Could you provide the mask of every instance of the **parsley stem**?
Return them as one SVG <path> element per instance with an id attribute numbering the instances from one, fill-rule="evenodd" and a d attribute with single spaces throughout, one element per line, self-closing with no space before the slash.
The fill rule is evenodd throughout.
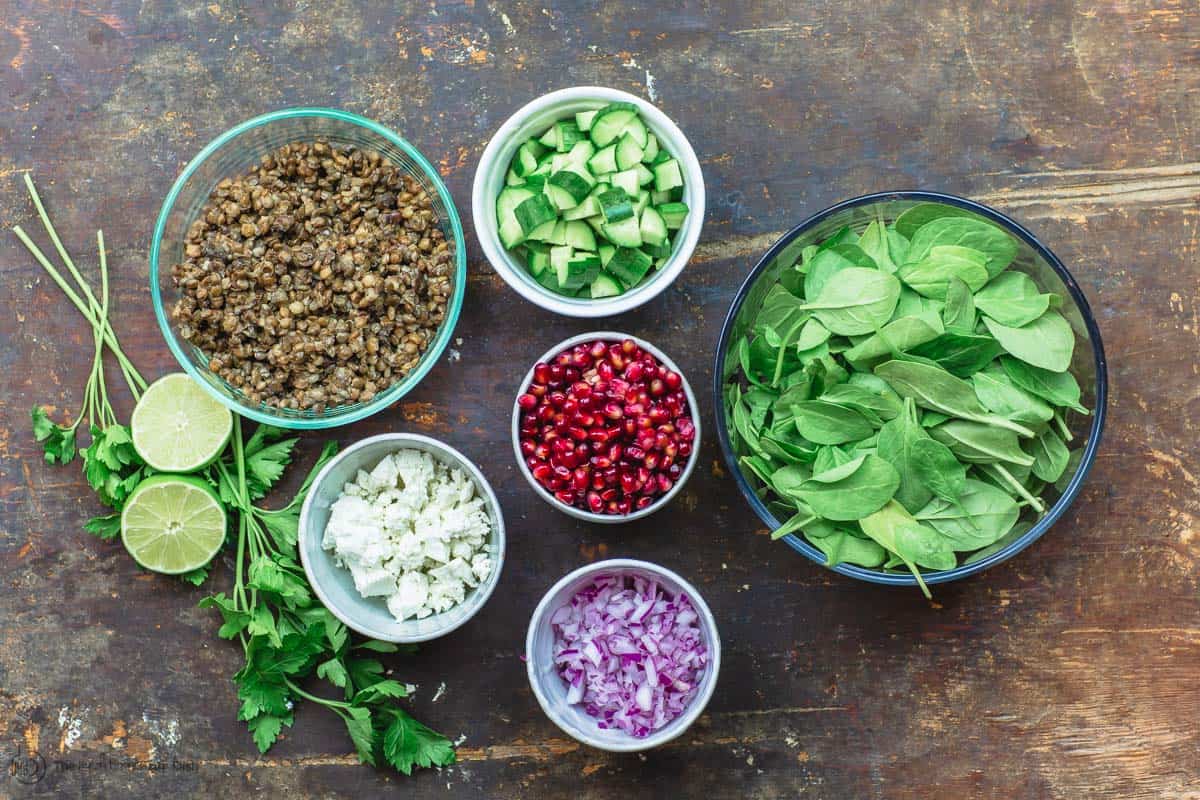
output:
<path id="1" fill-rule="evenodd" d="M 335 710 L 341 708 L 350 708 L 351 704 L 347 702 L 337 701 L 320 697 L 306 692 L 289 678 L 285 677 L 284 679 L 289 689 L 302 698 L 307 699 Z"/>

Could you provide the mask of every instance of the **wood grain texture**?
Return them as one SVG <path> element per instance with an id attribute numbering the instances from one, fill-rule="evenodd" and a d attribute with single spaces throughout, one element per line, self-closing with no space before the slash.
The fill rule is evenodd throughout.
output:
<path id="1" fill-rule="evenodd" d="M 650 4 L 426 3 L 41 2 L 8 0 L 0 12 L 0 228 L 37 227 L 19 178 L 32 171 L 70 249 L 87 264 L 97 226 L 110 242 L 117 326 L 132 358 L 148 376 L 173 369 L 146 294 L 149 235 L 160 201 L 185 162 L 218 133 L 249 116 L 288 105 L 332 105 L 364 114 L 396 129 L 438 164 L 461 210 L 467 210 L 474 167 L 492 131 L 519 106 L 544 91 L 576 84 L 610 85 L 650 97 L 687 132 L 704 166 L 710 208 L 698 253 L 675 286 L 649 306 L 607 323 L 655 341 L 683 366 L 711 420 L 711 356 L 728 302 L 745 273 L 781 232 L 831 202 L 874 190 L 921 187 L 963 194 L 999 207 L 1030 227 L 1069 265 L 1098 314 L 1112 373 L 1111 418 L 1096 468 L 1074 508 L 1034 548 L 981 576 L 936 590 L 936 602 L 832 575 L 766 538 L 723 470 L 711 435 L 696 474 L 669 512 L 614 530 L 587 527 L 545 507 L 515 471 L 507 438 L 508 402 L 531 358 L 589 324 L 553 317 L 518 299 L 485 264 L 466 222 L 471 277 L 455 349 L 400 406 L 335 434 L 344 443 L 388 429 L 433 433 L 475 458 L 500 495 L 510 529 L 508 561 L 494 600 L 460 632 L 388 665 L 420 687 L 413 713 L 462 742 L 458 766 L 407 778 L 357 765 L 335 718 L 309 706 L 266 758 L 234 718 L 235 647 L 217 639 L 214 615 L 194 607 L 201 591 L 138 570 L 124 552 L 79 530 L 96 508 L 77 469 L 45 467 L 28 432 L 28 408 L 38 402 L 69 410 L 79 402 L 91 337 L 11 234 L 0 235 L 0 615 L 0 756 L 31 750 L 74 764 L 27 788 L 0 774 L 0 797 L 206 797 L 247 793 L 320 797 L 771 798 L 1200 798 L 1200 551 L 1197 425 L 1200 420 L 1200 7 L 1189 0 L 1093 0 L 689 3 L 673 11 Z M 563 737 L 533 701 L 519 656 L 527 618 L 549 584 L 580 563 L 608 556 L 634 556 L 662 562 L 697 582 L 723 627 L 725 671 L 709 710 L 687 737 L 644 757 L 597 754 Z M 154 771 L 78 766 L 103 757 L 169 763 Z M 300 462 L 312 459 L 321 439 L 307 435 Z"/>

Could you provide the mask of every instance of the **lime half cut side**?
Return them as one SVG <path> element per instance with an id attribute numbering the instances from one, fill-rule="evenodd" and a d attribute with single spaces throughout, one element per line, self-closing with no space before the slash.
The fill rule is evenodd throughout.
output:
<path id="1" fill-rule="evenodd" d="M 232 413 L 185 373 L 172 373 L 154 382 L 142 396 L 131 417 L 132 440 L 138 453 L 153 469 L 166 472 L 192 472 L 206 466 L 220 455 L 229 439 L 233 422 Z"/>
<path id="2" fill-rule="evenodd" d="M 226 535 L 226 513 L 215 491 L 203 480 L 188 476 L 158 475 L 146 479 L 137 486 L 124 505 L 121 518 L 122 542 L 135 561 L 149 570 L 169 574 L 181 574 L 205 565 L 220 549 Z"/>

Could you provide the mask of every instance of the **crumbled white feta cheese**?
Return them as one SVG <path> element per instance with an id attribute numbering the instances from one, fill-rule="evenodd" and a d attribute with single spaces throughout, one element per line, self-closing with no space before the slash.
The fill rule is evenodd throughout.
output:
<path id="1" fill-rule="evenodd" d="M 493 563 L 484 549 L 492 527 L 482 498 L 477 496 L 475 484 L 464 470 L 442 464 L 423 451 L 404 449 L 385 457 L 370 471 L 360 470 L 333 505 L 321 545 L 334 552 L 337 563 L 351 571 L 357 591 L 364 597 L 382 596 L 396 619 L 421 618 L 448 610 L 464 600 L 468 590 L 481 584 L 491 572 Z"/>

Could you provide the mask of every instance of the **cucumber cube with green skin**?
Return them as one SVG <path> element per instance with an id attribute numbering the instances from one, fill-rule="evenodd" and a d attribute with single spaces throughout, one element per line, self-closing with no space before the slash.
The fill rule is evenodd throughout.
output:
<path id="1" fill-rule="evenodd" d="M 504 247 L 510 249 L 520 244 L 526 237 L 526 232 L 516 218 L 515 210 L 522 203 L 535 196 L 535 192 L 525 187 L 507 187 L 499 193 L 496 203 L 496 210 L 499 236 Z"/>
<path id="2" fill-rule="evenodd" d="M 539 164 L 538 153 L 534 151 L 533 147 L 541 147 L 536 141 L 531 140 L 523 144 L 519 147 L 513 160 L 512 169 L 519 176 L 523 176 L 536 170 Z"/>
<path id="3" fill-rule="evenodd" d="M 554 127 L 555 133 L 555 150 L 560 153 L 566 153 L 584 136 L 574 121 L 560 121 L 555 123 Z"/>
<path id="4" fill-rule="evenodd" d="M 555 149 L 557 140 L 557 132 L 555 126 L 550 126 L 537 140 L 541 145 L 551 150 Z"/>
<path id="5" fill-rule="evenodd" d="M 633 204 L 628 194 L 622 189 L 614 187 L 601 193 L 597 198 L 605 222 L 614 223 L 630 217 L 634 215 Z"/>
<path id="6" fill-rule="evenodd" d="M 527 250 L 526 257 L 526 261 L 527 267 L 532 275 L 536 277 L 549 268 L 549 247 L 541 242 L 528 241 L 525 246 Z"/>
<path id="7" fill-rule="evenodd" d="M 506 174 L 505 179 L 505 186 L 517 186 L 524 185 L 525 182 L 522 177 L 518 176 L 514 169 L 509 169 Z"/>
<path id="8" fill-rule="evenodd" d="M 611 275 L 605 272 L 601 272 L 592 282 L 590 288 L 590 295 L 592 299 L 597 299 L 619 295 L 623 293 L 623 289 L 618 281 Z"/>
<path id="9" fill-rule="evenodd" d="M 631 216 L 618 222 L 604 224 L 601 229 L 602 235 L 619 248 L 636 248 L 641 246 L 642 242 L 637 216 Z"/>
<path id="10" fill-rule="evenodd" d="M 597 245 L 594 233 L 588 225 L 581 221 L 567 221 L 566 226 L 566 244 L 577 250 L 586 251 L 595 251 Z"/>
<path id="11" fill-rule="evenodd" d="M 616 250 L 615 246 L 610 244 L 600 243 L 598 249 L 598 253 L 602 266 L 606 266 Z"/>
<path id="12" fill-rule="evenodd" d="M 589 134 L 596 146 L 602 148 L 617 140 L 631 120 L 635 119 L 637 114 L 636 108 L 627 103 L 614 103 L 600 110 L 593 119 Z"/>
<path id="13" fill-rule="evenodd" d="M 576 124 L 582 132 L 586 132 L 590 131 L 593 120 L 598 113 L 600 109 L 595 109 L 576 113 L 575 118 Z"/>
<path id="14" fill-rule="evenodd" d="M 666 191 L 683 185 L 683 179 L 680 166 L 677 160 L 670 158 L 654 166 L 653 171 L 655 191 Z"/>
<path id="15" fill-rule="evenodd" d="M 651 191 L 650 195 L 652 204 L 656 207 L 665 203 L 671 202 L 670 191 L 665 191 L 661 192 L 657 191 Z"/>
<path id="16" fill-rule="evenodd" d="M 595 216 L 589 217 L 584 220 L 597 234 L 604 235 L 603 229 L 606 224 L 603 219 L 603 215 L 597 215 Z"/>
<path id="17" fill-rule="evenodd" d="M 521 202 L 515 209 L 514 214 L 523 231 L 527 234 L 548 221 L 554 220 L 557 214 L 549 199 L 543 194 L 536 194 Z"/>
<path id="18" fill-rule="evenodd" d="M 651 163 L 657 156 L 660 150 L 660 146 L 657 137 L 649 133 L 646 145 L 643 151 L 642 160 L 645 163 Z"/>
<path id="19" fill-rule="evenodd" d="M 641 249 L 653 258 L 658 259 L 669 258 L 673 249 L 669 239 L 660 245 L 654 245 L 644 242 Z"/>
<path id="20" fill-rule="evenodd" d="M 559 245 L 550 247 L 549 255 L 550 267 L 556 271 L 560 271 L 564 269 L 566 264 L 574 253 L 573 248 L 568 245 Z"/>
<path id="21" fill-rule="evenodd" d="M 640 216 L 649 204 L 650 200 L 649 192 L 642 190 L 634 197 L 633 206 L 635 215 Z"/>
<path id="22" fill-rule="evenodd" d="M 643 149 L 630 133 L 624 133 L 618 141 L 615 152 L 617 169 L 622 170 L 629 169 L 635 165 L 640 163 L 643 155 Z"/>
<path id="23" fill-rule="evenodd" d="M 560 285 L 566 290 L 576 290 L 591 282 L 600 274 L 601 268 L 598 256 L 593 253 L 576 253 L 562 265 L 557 270 Z"/>
<path id="24" fill-rule="evenodd" d="M 647 145 L 649 134 L 645 125 L 639 117 L 636 116 L 625 125 L 622 131 L 622 135 L 630 135 L 639 146 L 643 148 Z"/>
<path id="25" fill-rule="evenodd" d="M 595 153 L 588 161 L 587 165 L 592 174 L 598 176 L 618 171 L 616 155 L 617 145 L 614 144 L 598 149 Z"/>
<path id="26" fill-rule="evenodd" d="M 653 265 L 653 259 L 639 249 L 631 247 L 618 247 L 616 251 L 606 266 L 606 270 L 617 278 L 627 287 L 631 288 L 639 283 Z"/>
<path id="27" fill-rule="evenodd" d="M 668 232 L 667 227 L 661 215 L 653 207 L 646 207 L 640 217 L 639 228 L 643 242 L 656 247 L 663 245 L 668 240 Z"/>
<path id="28" fill-rule="evenodd" d="M 632 169 L 637 173 L 638 177 L 639 186 L 647 186 L 654 182 L 654 174 L 646 166 L 639 162 Z"/>
<path id="29" fill-rule="evenodd" d="M 640 188 L 639 177 L 635 169 L 630 169 L 612 174 L 612 186 L 622 188 L 631 197 L 636 196 Z"/>
<path id="30" fill-rule="evenodd" d="M 525 237 L 528 242 L 548 242 L 553 236 L 558 220 L 550 220 L 540 226 L 532 231 Z"/>
<path id="31" fill-rule="evenodd" d="M 579 204 L 573 194 L 560 186 L 556 185 L 548 180 L 543 188 L 543 192 L 550 200 L 555 208 L 559 211 L 564 211 L 574 207 Z"/>
<path id="32" fill-rule="evenodd" d="M 571 205 L 573 207 L 585 198 L 590 192 L 595 180 L 583 172 L 574 171 L 567 169 L 553 173 L 548 180 L 548 183 L 565 191 L 569 194 L 573 201 Z"/>
<path id="33" fill-rule="evenodd" d="M 581 220 L 587 217 L 598 215 L 602 213 L 601 207 L 597 198 L 599 194 L 594 191 L 576 206 L 563 212 L 563 219 L 567 221 L 577 220 Z"/>
<path id="34" fill-rule="evenodd" d="M 656 205 L 655 209 L 663 219 L 668 229 L 679 229 L 685 220 L 689 211 L 688 206 L 681 202 L 672 202 Z"/>
<path id="35" fill-rule="evenodd" d="M 589 159 L 595 154 L 596 150 L 594 145 L 590 140 L 583 138 L 576 142 L 572 147 L 570 151 L 566 154 L 567 162 L 573 167 L 575 172 L 586 172 Z"/>
<path id="36" fill-rule="evenodd" d="M 556 293 L 565 294 L 570 294 L 563 289 L 559 282 L 557 272 L 552 268 L 548 268 L 539 274 L 534 276 L 537 283 Z"/>
<path id="37" fill-rule="evenodd" d="M 549 238 L 545 239 L 547 243 L 552 245 L 561 246 L 566 244 L 566 222 L 560 219 L 556 221 L 553 231 Z"/>

